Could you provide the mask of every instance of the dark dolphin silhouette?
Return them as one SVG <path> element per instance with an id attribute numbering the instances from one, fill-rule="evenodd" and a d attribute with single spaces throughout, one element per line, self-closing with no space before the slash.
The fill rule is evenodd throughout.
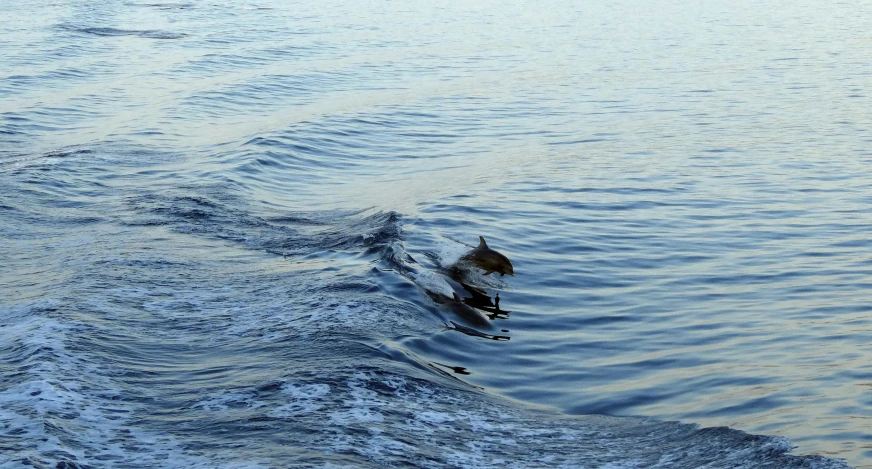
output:
<path id="1" fill-rule="evenodd" d="M 484 270 L 484 275 L 488 275 L 493 272 L 498 272 L 501 276 L 507 274 L 514 276 L 513 266 L 508 258 L 502 254 L 489 248 L 484 238 L 480 236 L 480 244 L 470 252 L 461 257 L 460 261 L 470 263 Z"/>
<path id="2" fill-rule="evenodd" d="M 453 299 L 445 303 L 449 309 L 457 314 L 467 322 L 475 326 L 486 327 L 490 326 L 488 318 L 476 309 L 463 302 L 455 292 L 453 295 Z"/>

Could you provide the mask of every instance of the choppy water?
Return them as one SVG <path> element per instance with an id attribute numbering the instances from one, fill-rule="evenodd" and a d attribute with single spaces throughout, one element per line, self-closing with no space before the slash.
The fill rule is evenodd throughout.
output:
<path id="1" fill-rule="evenodd" d="M 872 11 L 868 5 L 818 3 L 684 2 L 437 3 L 223 1 L 175 3 L 70 1 L 0 3 L 0 467 L 844 467 L 872 467 L 872 258 L 870 254 L 872 133 L 870 38 Z M 474 296 L 445 275 L 450 264 L 476 243 L 479 235 L 513 260 L 516 277 L 466 277 L 492 298 L 499 293 L 501 313 L 480 328 L 439 303 L 437 292 Z"/>

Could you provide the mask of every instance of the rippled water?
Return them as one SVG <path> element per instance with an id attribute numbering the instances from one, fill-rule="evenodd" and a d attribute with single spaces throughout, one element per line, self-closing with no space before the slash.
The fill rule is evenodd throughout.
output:
<path id="1" fill-rule="evenodd" d="M 868 48 L 872 9 L 862 4 L 728 2 L 694 5 L 677 2 L 441 3 L 324 2 L 292 5 L 271 1 L 161 3 L 72 1 L 4 3 L 0 39 L 0 467 L 383 467 L 843 467 L 872 467 L 872 358 L 870 202 L 872 148 Z M 452 275 L 451 267 L 481 236 L 513 261 L 516 276 Z M 491 317 L 486 326 L 472 324 L 443 298 L 454 290 Z"/>

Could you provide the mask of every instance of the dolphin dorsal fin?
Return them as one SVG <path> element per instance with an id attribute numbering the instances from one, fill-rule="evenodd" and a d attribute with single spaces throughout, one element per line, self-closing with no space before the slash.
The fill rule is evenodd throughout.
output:
<path id="1" fill-rule="evenodd" d="M 485 239 L 481 236 L 479 236 L 480 242 L 479 247 L 486 248 L 488 248 L 487 243 L 486 245 Z"/>
<path id="2" fill-rule="evenodd" d="M 454 293 L 453 291 L 453 297 L 454 301 L 458 302 L 462 301 L 461 300 L 455 291 Z"/>

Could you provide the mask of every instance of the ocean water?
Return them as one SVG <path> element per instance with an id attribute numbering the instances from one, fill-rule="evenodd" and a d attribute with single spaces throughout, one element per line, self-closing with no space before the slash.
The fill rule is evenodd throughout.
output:
<path id="1" fill-rule="evenodd" d="M 872 468 L 872 112 L 870 107 L 872 6 L 863 3 L 797 2 L 477 2 L 85 1 L 0 1 L 0 430 L 0 468 L 200 467 L 725 468 Z M 513 261 L 514 277 L 451 268 L 481 237 Z M 488 317 L 478 325 L 444 298 L 456 293 Z"/>

